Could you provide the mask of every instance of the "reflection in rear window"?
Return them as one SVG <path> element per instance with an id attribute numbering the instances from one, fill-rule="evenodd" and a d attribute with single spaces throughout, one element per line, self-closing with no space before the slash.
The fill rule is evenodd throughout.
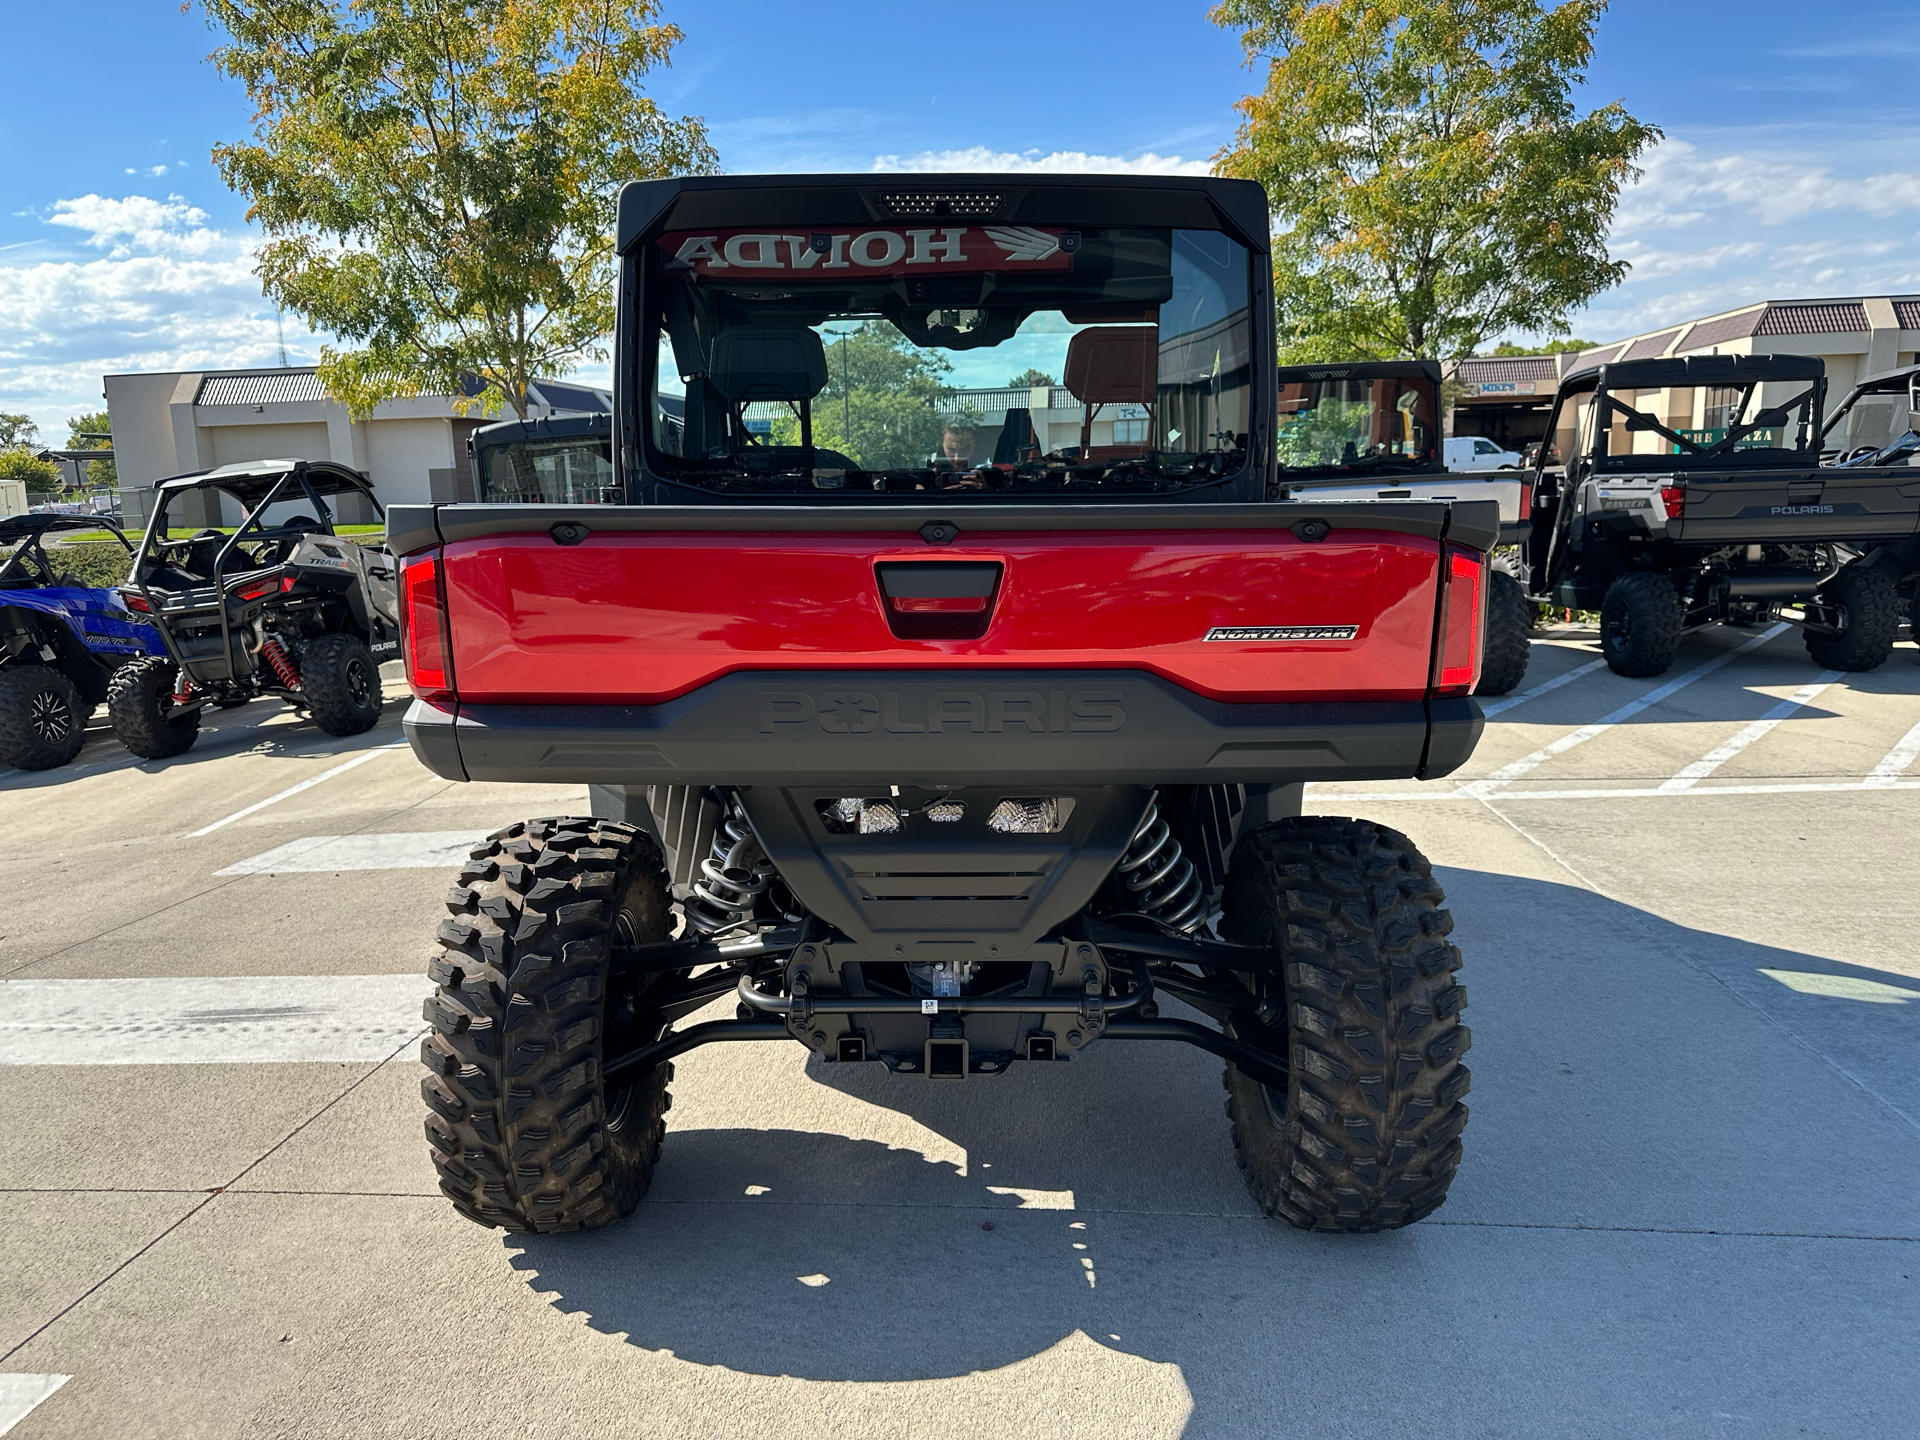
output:
<path id="1" fill-rule="evenodd" d="M 1247 463 L 1253 330 L 1248 252 L 1217 231 L 969 225 L 921 228 L 902 226 L 667 233 L 651 246 L 646 291 L 652 367 L 647 434 L 650 463 L 679 481 L 722 492 L 879 492 L 1174 493 L 1236 475 Z"/>

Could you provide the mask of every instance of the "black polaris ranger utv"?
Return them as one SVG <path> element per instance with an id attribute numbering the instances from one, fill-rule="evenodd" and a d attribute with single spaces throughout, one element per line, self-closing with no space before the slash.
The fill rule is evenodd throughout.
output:
<path id="1" fill-rule="evenodd" d="M 1414 1222 L 1440 1206 L 1459 1162 L 1467 1081 L 1458 953 L 1432 868 L 1406 836 L 1365 820 L 1300 815 L 1303 781 L 1444 776 L 1475 747 L 1488 554 L 1500 536 L 1492 502 L 1279 498 L 1268 204 L 1258 185 L 1221 179 L 866 175 L 696 178 L 630 184 L 620 198 L 614 503 L 394 506 L 388 540 L 401 561 L 409 741 L 428 768 L 453 780 L 586 785 L 593 813 L 512 823 L 476 847 L 445 900 L 422 1052 L 430 1156 L 453 1207 L 478 1223 L 540 1233 L 605 1225 L 636 1208 L 659 1158 L 673 1057 L 712 1042 L 799 1044 L 815 1064 L 883 1066 L 904 1084 L 1035 1086 L 1051 1068 L 1127 1042 L 1183 1042 L 1224 1058 L 1232 1138 L 1252 1194 L 1267 1213 L 1308 1229 L 1369 1232 Z M 991 374 L 1046 364 L 1082 406 L 1069 421 L 973 412 L 909 379 L 970 358 Z M 897 381 L 822 399 L 849 333 L 894 352 Z M 993 428 L 976 456 L 948 425 Z"/>
<path id="2" fill-rule="evenodd" d="M 1617 674 L 1654 677 L 1670 667 L 1683 631 L 1714 622 L 1748 623 L 1775 614 L 1799 624 L 1814 662 L 1835 670 L 1872 670 L 1889 656 L 1899 621 L 1893 576 L 1864 559 L 1875 546 L 1910 539 L 1920 527 L 1920 472 L 1903 465 L 1822 466 L 1819 446 L 1826 385 L 1823 362 L 1811 356 L 1761 355 L 1653 359 L 1602 365 L 1563 380 L 1549 422 L 1550 432 L 1567 406 L 1578 406 L 1578 440 L 1561 481 L 1535 468 L 1534 594 L 1553 605 L 1600 610 L 1603 654 Z"/>
<path id="3" fill-rule="evenodd" d="M 1303 498 L 1490 500 L 1499 505 L 1500 539 L 1489 577 L 1486 653 L 1476 694 L 1503 695 L 1520 685 L 1528 668 L 1533 607 L 1527 596 L 1526 545 L 1531 533 L 1532 476 L 1524 471 L 1448 472 L 1441 455 L 1441 366 L 1431 359 L 1281 366 L 1278 373 L 1277 466 L 1283 496 Z"/>
<path id="4" fill-rule="evenodd" d="M 382 701 L 378 662 L 398 652 L 393 563 L 387 553 L 336 537 L 328 497 L 359 496 L 380 513 L 367 479 L 345 465 L 289 459 L 238 464 L 158 482 L 154 509 L 122 595 L 129 611 L 153 619 L 167 653 L 132 662 L 117 671 L 108 694 L 108 711 L 119 739 L 134 753 L 154 759 L 181 753 L 195 743 L 201 709 L 209 702 L 225 707 L 270 694 L 305 712 L 329 735 L 359 734 L 378 722 Z M 232 534 L 208 527 L 185 539 L 169 538 L 168 522 L 188 496 L 228 496 L 244 513 Z"/>

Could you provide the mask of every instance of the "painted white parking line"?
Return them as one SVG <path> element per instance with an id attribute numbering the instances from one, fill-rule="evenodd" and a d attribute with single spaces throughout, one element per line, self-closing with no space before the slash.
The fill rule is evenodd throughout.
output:
<path id="1" fill-rule="evenodd" d="M 485 837 L 474 831 L 310 836 L 296 840 L 215 871 L 220 876 L 278 873 L 323 872 L 409 868 L 456 868 L 467 859 L 468 851 Z"/>
<path id="2" fill-rule="evenodd" d="M 1797 710 L 1808 704 L 1830 685 L 1841 678 L 1842 672 L 1827 670 L 1820 675 L 1700 759 L 1690 763 L 1658 787 L 1664 793 L 1674 793 L 1691 788 L 1768 733 Z"/>
<path id="3" fill-rule="evenodd" d="M 408 748 L 405 741 L 383 745 L 362 753 L 320 774 L 298 783 L 276 794 L 246 807 L 191 833 L 187 838 L 199 838 L 212 833 L 230 824 L 303 792 L 369 761 L 385 753 Z"/>
<path id="4" fill-rule="evenodd" d="M 1870 788 L 1889 788 L 1900 783 L 1898 778 L 1920 757 L 1920 724 L 1916 724 L 1890 752 L 1870 771 L 1865 783 Z"/>
<path id="5" fill-rule="evenodd" d="M 1466 786 L 1467 793 L 1478 797 L 1491 794 L 1550 760 L 1622 723 L 1784 633 L 1790 627 L 1783 623 L 1772 626 L 1733 649 L 1704 663 L 1607 714 L 1597 721 L 1578 729 Z"/>
<path id="6" fill-rule="evenodd" d="M 1399 792 L 1331 791 L 1311 787 L 1306 793 L 1316 801 L 1331 800 L 1414 802 L 1486 799 L 1502 803 L 1535 800 L 1597 800 L 1704 797 L 1734 795 L 1847 792 L 1890 789 L 1920 790 L 1920 780 L 1859 780 L 1716 785 L 1671 791 L 1659 788 L 1521 790 L 1503 789 L 1489 795 L 1477 793 L 1471 783 L 1457 788 Z"/>
<path id="7" fill-rule="evenodd" d="M 422 975 L 96 979 L 27 979 L 0 981 L 0 1065 L 75 1065 L 297 1062 L 372 1062 L 382 1060 L 426 1029 L 419 1012 L 432 983 Z"/>
<path id="8" fill-rule="evenodd" d="M 1508 697 L 1482 706 L 1485 718 L 1491 719 L 1507 710 L 1564 686 L 1607 665 L 1603 657 L 1583 664 L 1561 675 L 1533 687 L 1517 695 Z"/>
<path id="9" fill-rule="evenodd" d="M 35 1408 L 52 1395 L 73 1377 L 59 1374 L 0 1373 L 0 1436 L 10 1431 Z"/>

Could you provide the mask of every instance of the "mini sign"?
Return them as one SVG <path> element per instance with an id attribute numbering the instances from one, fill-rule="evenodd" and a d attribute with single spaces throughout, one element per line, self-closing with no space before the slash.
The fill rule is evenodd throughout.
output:
<path id="1" fill-rule="evenodd" d="M 859 275 L 955 274 L 1010 271 L 1063 271 L 1071 269 L 1073 251 L 1078 248 L 1079 232 L 1023 226 L 947 227 L 821 231 L 801 234 L 745 231 L 673 232 L 658 239 L 669 269 L 690 269 L 699 274 L 731 279 L 753 279 L 765 275 L 791 280 L 843 280 Z"/>

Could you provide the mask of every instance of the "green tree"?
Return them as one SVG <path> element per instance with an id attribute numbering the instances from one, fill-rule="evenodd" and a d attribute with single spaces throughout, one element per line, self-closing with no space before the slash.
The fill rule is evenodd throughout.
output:
<path id="1" fill-rule="evenodd" d="M 1628 266 L 1609 257 L 1605 242 L 1621 186 L 1639 173 L 1633 163 L 1661 134 L 1616 103 L 1579 115 L 1570 92 L 1585 77 L 1601 0 L 1220 0 L 1211 14 L 1216 24 L 1239 29 L 1249 65 L 1265 60 L 1264 87 L 1239 103 L 1242 120 L 1234 146 L 1218 158 L 1221 172 L 1263 182 L 1276 214 L 1274 264 L 1280 331 L 1290 358 L 1462 357 L 1501 332 L 1564 332 L 1569 312 L 1620 280 Z"/>
<path id="2" fill-rule="evenodd" d="M 110 416 L 106 410 L 70 418 L 66 449 L 112 449 Z M 88 484 L 97 488 L 111 488 L 118 482 L 114 460 L 89 461 L 86 470 Z"/>
<path id="3" fill-rule="evenodd" d="M 31 446 L 36 442 L 38 435 L 37 425 L 28 414 L 13 412 L 0 412 L 0 449 L 22 448 Z"/>
<path id="4" fill-rule="evenodd" d="M 1059 380 L 1040 369 L 1031 367 L 1020 374 L 1010 377 L 1006 384 L 1010 388 L 1030 388 L 1042 386 L 1054 386 L 1059 384 Z"/>
<path id="5" fill-rule="evenodd" d="M 670 118 L 644 93 L 643 82 L 682 38 L 678 27 L 660 22 L 660 0 L 509 0 L 204 0 L 210 23 L 227 37 L 212 58 L 223 73 L 242 82 L 255 108 L 253 140 L 215 146 L 213 156 L 228 184 L 250 198 L 249 217 L 270 237 L 255 256 L 266 296 L 347 344 L 323 346 L 320 373 L 328 392 L 362 415 L 383 399 L 428 393 L 462 396 L 477 375 L 486 389 L 462 404 L 496 414 L 502 401 L 524 419 L 528 382 L 604 354 L 597 347 L 612 325 L 612 233 L 619 187 L 629 179 L 712 171 L 717 161 L 700 120 Z"/>
<path id="6" fill-rule="evenodd" d="M 846 332 L 827 331 L 828 386 L 811 402 L 814 444 L 842 452 L 866 470 L 920 468 L 939 448 L 946 417 L 954 412 L 953 391 L 941 378 L 952 368 L 946 361 L 912 346 L 890 323 L 868 322 Z M 798 445 L 800 432 L 797 414 L 775 419 L 775 444 Z"/>
<path id="7" fill-rule="evenodd" d="M 1596 342 L 1577 338 L 1567 338 L 1534 345 L 1522 345 L 1504 342 L 1496 345 L 1489 354 L 1496 358 L 1548 355 L 1582 351 L 1594 348 Z"/>
<path id="8" fill-rule="evenodd" d="M 30 494 L 46 495 L 59 493 L 62 488 L 58 468 L 53 462 L 35 458 L 31 451 L 22 446 L 0 449 L 0 480 L 22 480 Z"/>

